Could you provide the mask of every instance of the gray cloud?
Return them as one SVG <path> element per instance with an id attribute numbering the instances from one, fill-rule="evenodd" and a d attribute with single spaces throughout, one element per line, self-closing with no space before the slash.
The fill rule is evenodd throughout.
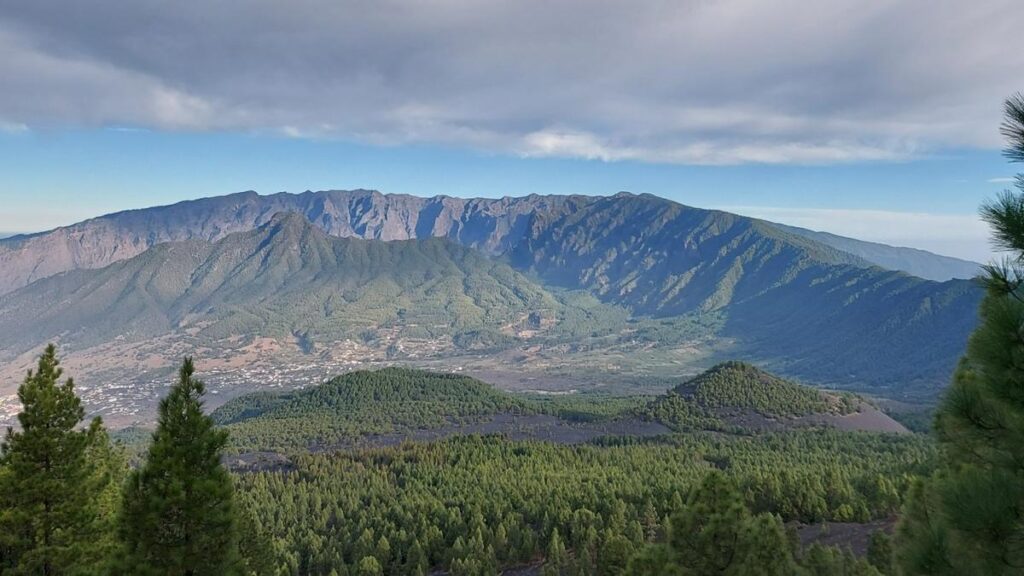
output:
<path id="1" fill-rule="evenodd" d="M 701 164 L 764 163 L 824 163 L 908 158 L 947 146 L 997 147 L 1002 98 L 1024 87 L 1023 13 L 1017 0 L 803 1 L 714 0 L 609 2 L 600 0 L 479 2 L 467 0 L 393 1 L 389 0 L 116 2 L 111 0 L 76 2 L 0 0 L 0 126 L 136 126 L 156 129 L 265 131 L 300 137 L 337 137 L 384 144 L 432 142 L 531 156 L 559 156 Z"/>

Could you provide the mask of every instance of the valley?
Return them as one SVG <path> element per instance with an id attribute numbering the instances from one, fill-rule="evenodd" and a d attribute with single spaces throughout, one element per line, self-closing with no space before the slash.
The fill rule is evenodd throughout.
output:
<path id="1" fill-rule="evenodd" d="M 981 291 L 968 280 L 928 281 L 878 267 L 861 257 L 766 222 L 685 206 L 647 195 L 523 197 L 497 200 L 412 197 L 355 191 L 260 196 L 248 193 L 116 214 L 46 233 L 0 240 L 0 256 L 9 284 L 0 301 L 0 419 L 11 421 L 16 383 L 45 343 L 56 342 L 78 378 L 88 409 L 121 425 L 146 424 L 180 357 L 193 355 L 208 377 L 214 405 L 253 390 L 306 387 L 354 369 L 396 364 L 493 376 L 496 383 L 511 390 L 659 392 L 667 379 L 694 374 L 720 361 L 741 357 L 810 384 L 917 402 L 930 402 L 944 385 L 973 324 Z M 936 256 L 933 270 L 952 264 Z"/>

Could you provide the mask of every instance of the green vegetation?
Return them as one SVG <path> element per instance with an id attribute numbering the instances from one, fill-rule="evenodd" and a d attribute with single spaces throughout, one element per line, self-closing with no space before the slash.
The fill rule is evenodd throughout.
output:
<path id="1" fill-rule="evenodd" d="M 232 400 L 214 412 L 211 416 L 230 431 L 234 448 L 257 449 L 328 447 L 348 443 L 361 436 L 422 428 L 426 429 L 474 421 L 486 416 L 507 412 L 534 412 L 525 402 L 470 377 L 399 368 L 387 368 L 376 371 L 359 371 L 346 374 L 316 387 L 291 393 L 277 395 L 262 393 Z"/>
<path id="2" fill-rule="evenodd" d="M 648 542 L 662 540 L 667 532 L 666 518 L 683 507 L 690 492 L 712 470 L 718 469 L 740 487 L 745 504 L 755 511 L 777 513 L 785 520 L 822 520 L 861 521 L 891 515 L 900 505 L 902 491 L 916 474 L 926 473 L 934 452 L 928 440 L 911 436 L 810 431 L 773 434 L 753 438 L 716 435 L 677 435 L 669 443 L 623 441 L 594 445 L 566 446 L 534 441 L 512 442 L 495 437 L 461 437 L 434 443 L 294 457 L 295 471 L 247 474 L 238 477 L 239 496 L 271 536 L 285 574 L 352 573 L 369 555 L 389 574 L 427 573 L 428 568 L 446 567 L 457 573 L 492 573 L 493 567 L 530 562 L 545 557 L 556 532 L 566 552 L 563 573 L 617 573 L 629 557 Z"/>
<path id="3" fill-rule="evenodd" d="M 774 376 L 746 363 L 733 361 L 720 364 L 677 388 L 675 393 L 688 397 L 701 406 L 712 409 L 749 409 L 766 416 L 786 417 L 826 412 L 832 410 L 832 404 L 825 394 L 813 388 L 796 384 Z"/>
<path id="4" fill-rule="evenodd" d="M 721 364 L 654 400 L 641 396 L 624 397 L 595 394 L 544 395 L 534 394 L 509 394 L 468 376 L 399 368 L 347 373 L 319 386 L 288 393 L 254 393 L 230 401 L 212 413 L 214 420 L 231 431 L 231 450 L 317 450 L 353 446 L 361 437 L 454 427 L 487 420 L 496 415 L 552 415 L 568 423 L 591 423 L 640 418 L 664 424 L 677 431 L 710 430 L 750 433 L 743 425 L 729 422 L 729 418 L 757 414 L 778 420 L 813 414 L 845 414 L 855 410 L 860 401 L 852 395 L 828 393 L 780 379 L 745 363 L 731 362 Z"/>
<path id="5" fill-rule="evenodd" d="M 670 518 L 667 542 L 649 545 L 629 562 L 626 573 L 637 576 L 688 575 L 698 576 L 741 575 L 782 575 L 831 576 L 837 574 L 881 575 L 867 560 L 857 559 L 819 547 L 804 552 L 789 538 L 779 516 L 768 513 L 752 514 L 742 501 L 739 492 L 730 480 L 719 473 L 714 472 L 707 475 L 698 487 L 692 491 L 687 503 Z"/>
<path id="6" fill-rule="evenodd" d="M 639 414 L 650 401 L 648 397 L 640 396 L 618 396 L 590 393 L 554 395 L 534 394 L 519 396 L 525 407 L 537 413 L 553 415 L 570 422 L 597 422 L 608 421 Z"/>
<path id="7" fill-rule="evenodd" d="M 842 432 L 824 429 L 741 435 L 707 432 L 646 438 L 607 435 L 589 444 L 564 445 L 536 440 L 514 441 L 498 436 L 459 436 L 434 442 L 315 453 L 296 449 L 287 465 L 231 476 L 220 464 L 229 433 L 260 423 L 266 429 L 245 440 L 255 448 L 299 431 L 298 447 L 324 431 L 297 422 L 324 419 L 332 433 L 440 425 L 511 411 L 560 417 L 584 424 L 630 417 L 644 400 L 593 396 L 549 397 L 513 396 L 468 377 L 400 369 L 353 373 L 311 389 L 283 395 L 258 394 L 229 403 L 216 413 L 222 428 L 202 412 L 203 386 L 186 360 L 178 383 L 161 403 L 159 424 L 140 465 L 123 484 L 124 459 L 95 425 L 73 438 L 94 438 L 80 458 L 88 472 L 81 481 L 95 509 L 109 511 L 88 528 L 96 546 L 74 557 L 86 573 L 300 575 L 367 574 L 425 574 L 442 569 L 457 574 L 495 574 L 504 567 L 538 564 L 544 574 L 672 574 L 680 566 L 711 574 L 729 557 L 727 573 L 744 574 L 755 565 L 765 574 L 876 574 L 868 563 L 839 550 L 814 546 L 801 550 L 782 522 L 864 521 L 892 516 L 916 477 L 930 473 L 935 448 L 926 437 Z M 703 397 L 721 409 L 736 391 L 723 371 L 754 377 L 786 391 L 740 396 L 736 404 L 787 415 L 817 407 L 800 391 L 746 366 L 732 363 L 680 388 L 692 391 L 705 386 Z M 18 475 L 16 443 L 7 443 L 0 473 L 0 487 Z M 23 519 L 31 504 L 6 498 L 0 519 Z M 9 567 L 49 548 L 37 542 L 16 558 L 12 547 L 2 549 Z M 883 566 L 890 550 L 883 539 L 873 545 L 873 564 Z M 73 407 L 78 403 L 68 383 L 61 397 Z M 57 366 L 52 349 L 40 367 Z M 60 372 L 47 368 L 45 382 L 55 381 Z M 40 416 L 27 401 L 26 419 Z M 130 442 L 141 434 L 131 430 L 122 436 Z M 37 482 L 45 486 L 51 472 L 43 472 Z"/>
<path id="8" fill-rule="evenodd" d="M 887 411 L 888 415 L 911 431 L 916 433 L 927 434 L 932 433 L 935 416 L 935 412 L 933 408 L 916 408 L 909 410 L 895 410 Z"/>
<path id="9" fill-rule="evenodd" d="M 85 428 L 80 427 L 84 419 L 84 410 L 75 392 L 72 378 L 60 383 L 62 373 L 54 346 L 50 344 L 42 354 L 35 371 L 30 371 L 17 393 L 24 409 L 18 416 L 20 430 L 9 429 L 0 449 L 0 574 L 88 574 L 101 572 L 114 547 L 113 525 L 117 509 L 116 497 L 124 472 L 123 462 L 111 448 L 100 419 L 95 419 Z"/>
<path id="10" fill-rule="evenodd" d="M 847 414 L 856 410 L 859 401 L 851 394 L 832 394 L 784 380 L 746 363 L 732 361 L 717 365 L 674 389 L 663 397 L 651 403 L 644 412 L 646 417 L 663 423 L 678 431 L 703 430 L 725 430 L 736 431 L 739 427 L 727 422 L 728 417 L 754 413 L 770 418 L 790 418 L 815 414 Z"/>
<path id="11" fill-rule="evenodd" d="M 117 569 L 125 573 L 143 575 L 225 575 L 242 573 L 242 561 L 239 551 L 238 517 L 233 501 L 233 484 L 228 472 L 221 464 L 221 453 L 228 437 L 226 432 L 215 429 L 212 419 L 203 414 L 201 398 L 205 391 L 203 383 L 193 378 L 194 368 L 191 359 L 186 359 L 180 371 L 180 380 L 160 403 L 158 424 L 143 464 L 131 473 L 125 486 L 119 532 L 125 550 Z"/>
<path id="12" fill-rule="evenodd" d="M 939 471 L 916 487 L 900 525 L 897 555 L 904 574 L 958 575 L 963 574 L 1007 575 L 1024 573 L 1024 466 L 1024 373 L 1021 369 L 1024 346 L 1020 328 L 1024 320 L 1024 175 L 1018 175 L 1016 192 L 1007 191 L 982 209 L 982 216 L 992 226 L 997 247 L 1010 252 L 1004 265 L 987 267 L 987 294 L 981 306 L 981 324 L 971 336 L 966 354 L 938 410 L 934 428 L 942 448 Z M 1006 154 L 1012 161 L 1024 162 L 1024 96 L 1018 95 L 1007 101 L 1003 132 L 1011 142 Z"/>

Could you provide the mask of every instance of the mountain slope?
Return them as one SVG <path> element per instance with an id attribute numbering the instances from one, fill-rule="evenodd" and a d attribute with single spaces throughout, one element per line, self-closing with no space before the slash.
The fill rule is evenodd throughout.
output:
<path id="1" fill-rule="evenodd" d="M 934 282 L 879 268 L 861 258 L 759 220 L 689 207 L 649 195 L 620 194 L 613 197 L 538 197 L 492 200 L 426 199 L 361 191 L 264 196 L 245 194 L 105 217 L 55 233 L 0 242 L 0 258 L 23 263 L 34 242 L 49 242 L 63 234 L 86 255 L 111 259 L 171 235 L 191 237 L 96 271 L 72 270 L 0 298 L 0 351 L 7 353 L 59 334 L 63 343 L 88 344 L 116 338 L 135 340 L 177 330 L 212 339 L 237 335 L 294 338 L 306 348 L 322 340 L 359 339 L 366 329 L 416 334 L 430 346 L 447 339 L 464 348 L 508 349 L 523 342 L 510 335 L 546 329 L 571 316 L 572 334 L 549 360 L 568 365 L 566 353 L 616 345 L 629 362 L 644 348 L 694 350 L 687 358 L 744 356 L 784 373 L 834 386 L 935 390 L 946 383 L 974 323 L 981 290 L 966 281 Z M 602 302 L 581 313 L 553 293 L 587 291 Z M 276 222 L 268 209 L 296 204 L 313 225 L 297 214 Z M 451 240 L 373 242 L 345 236 L 387 239 L 439 235 Z M 675 320 L 701 328 L 687 335 L 671 325 Z M 263 221 L 257 231 L 225 233 Z M 591 335 L 611 337 L 596 343 L 579 341 Z M 679 363 L 667 355 L 663 366 Z M 120 230 L 109 239 L 102 230 Z"/>
<path id="2" fill-rule="evenodd" d="M 891 270 L 900 270 L 921 278 L 938 281 L 945 281 L 953 279 L 969 279 L 979 275 L 981 266 L 979 263 L 935 254 L 922 250 L 904 247 L 896 247 L 879 243 L 862 241 L 825 232 L 814 231 L 802 228 L 773 223 L 773 225 L 786 231 L 824 244 L 859 257 L 883 268 Z"/>
<path id="3" fill-rule="evenodd" d="M 864 269 L 872 266 L 857 257 L 779 230 L 760 221 L 723 212 L 693 208 L 649 195 L 624 194 L 596 199 L 571 213 L 537 218 L 524 239 L 510 254 L 511 263 L 520 269 L 527 270 L 556 285 L 587 288 L 606 299 L 643 314 L 666 315 L 712 311 L 753 296 L 779 283 L 786 283 L 808 267 L 847 266 Z"/>
<path id="4" fill-rule="evenodd" d="M 726 323 L 720 335 L 737 341 L 734 353 L 762 361 L 785 373 L 836 386 L 863 385 L 882 387 L 938 386 L 946 382 L 974 324 L 982 290 L 969 281 L 933 282 L 867 265 L 857 257 L 780 229 L 769 223 L 720 212 L 690 208 L 655 197 L 629 195 L 598 200 L 550 222 L 538 222 L 511 255 L 512 263 L 554 285 L 587 288 L 609 303 L 625 306 L 635 313 L 659 316 L 717 313 L 723 315 Z"/>
<path id="5" fill-rule="evenodd" d="M 197 240 L 159 245 L 140 255 L 99 270 L 77 270 L 42 280 L 0 298 L 0 350 L 19 352 L 58 335 L 63 345 L 80 348 L 116 339 L 134 341 L 178 331 L 209 339 L 227 338 L 234 335 L 295 336 L 304 340 L 358 338 L 362 330 L 389 326 L 434 336 L 486 330 L 494 333 L 522 321 L 542 323 L 562 305 L 553 296 L 506 265 L 444 240 L 382 242 L 330 237 L 296 214 L 282 212 L 256 230 L 231 234 L 214 243 Z"/>
<path id="6" fill-rule="evenodd" d="M 281 193 L 264 196 L 249 192 L 182 202 L 172 205 L 115 213 L 46 232 L 0 239 L 0 295 L 39 279 L 68 270 L 98 268 L 139 254 L 158 243 L 195 239 L 215 241 L 233 232 L 250 230 L 267 222 L 273 215 L 284 210 L 301 214 L 331 236 L 392 240 L 443 237 L 492 255 L 511 253 L 531 234 L 597 203 L 608 209 L 618 202 L 628 203 L 637 197 L 623 193 L 613 199 L 583 196 L 532 196 L 496 199 L 466 199 L 441 196 L 429 198 L 357 190 L 309 192 L 298 194 Z M 901 250 L 899 259 L 866 243 L 792 229 L 789 236 L 809 236 L 812 244 L 848 254 L 840 258 L 859 266 L 877 265 L 910 272 L 932 273 L 918 264 L 924 260 L 909 260 Z M 646 195 L 642 199 L 656 206 L 662 203 L 681 205 Z M 713 213 L 725 218 L 725 213 L 698 211 L 693 214 L 696 221 Z M 729 215 L 736 220 L 751 223 L 755 220 Z"/>
<path id="7" fill-rule="evenodd" d="M 517 240 L 534 213 L 560 213 L 590 200 L 580 196 L 558 196 L 493 199 L 425 198 L 403 195 L 385 195 L 375 191 L 357 190 L 274 194 L 264 196 L 249 192 L 182 202 L 172 205 L 115 213 L 39 234 L 17 236 L 0 240 L 0 295 L 36 280 L 68 270 L 99 268 L 139 254 L 158 243 L 196 239 L 216 241 L 231 233 L 250 230 L 269 221 L 274 214 L 284 211 L 299 213 L 331 236 L 389 240 L 443 237 L 488 253 L 502 253 Z"/>

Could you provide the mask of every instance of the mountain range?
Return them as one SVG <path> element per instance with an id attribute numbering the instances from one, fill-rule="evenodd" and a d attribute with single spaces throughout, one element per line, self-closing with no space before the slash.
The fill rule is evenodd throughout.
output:
<path id="1" fill-rule="evenodd" d="M 95 270 L 77 270 L 52 276 L 0 298 L 0 348 L 20 351 L 59 334 L 63 345 L 79 349 L 117 339 L 136 341 L 181 331 L 210 340 L 253 334 L 276 338 L 296 338 L 308 347 L 318 341 L 357 338 L 366 329 L 394 326 L 417 329 L 422 337 L 464 336 L 470 330 L 489 329 L 495 332 L 531 322 L 539 327 L 547 316 L 562 312 L 563 302 L 504 263 L 443 239 L 384 242 L 331 237 L 296 213 L 282 212 L 254 230 L 229 234 L 215 242 L 192 240 L 161 244 L 132 258 Z"/>
<path id="2" fill-rule="evenodd" d="M 444 237 L 492 255 L 507 253 L 519 245 L 530 231 L 550 225 L 591 205 L 614 205 L 604 196 L 536 196 L 494 199 L 479 198 L 467 199 L 442 196 L 427 198 L 365 190 L 284 193 L 262 196 L 252 191 L 177 203 L 173 205 L 114 213 L 41 233 L 0 238 L 0 295 L 39 279 L 68 270 L 100 267 L 134 256 L 159 243 L 191 239 L 216 240 L 232 232 L 249 230 L 268 221 L 277 212 L 288 211 L 300 213 L 331 236 L 386 240 Z M 898 248 L 764 222 L 763 227 L 780 229 L 837 250 L 847 263 L 880 266 L 939 281 L 975 276 L 977 264 L 907 248 Z M 652 206 L 688 208 L 647 194 L 640 197 Z M 632 194 L 621 193 L 612 199 L 638 198 Z"/>
<path id="3" fill-rule="evenodd" d="M 784 374 L 818 384 L 899 395 L 915 391 L 934 391 L 944 386 L 974 323 L 981 290 L 968 280 L 931 281 L 879 266 L 871 259 L 941 270 L 949 261 L 927 253 L 900 260 L 903 248 L 868 250 L 869 243 L 828 236 L 723 212 L 689 207 L 654 196 L 623 193 L 608 197 L 546 196 L 495 199 L 423 198 L 366 191 L 262 195 L 243 193 L 109 215 L 45 233 L 0 239 L 0 357 L 9 363 L 52 339 L 70 352 L 93 351 L 89 366 L 132 349 L 160 367 L 172 364 L 171 355 L 194 351 L 227 358 L 264 340 L 275 342 L 273 350 L 258 348 L 261 360 L 282 346 L 314 363 L 344 352 L 345 362 L 487 357 L 507 370 L 529 372 L 556 364 L 571 370 L 594 369 L 594 360 L 607 361 L 603 369 L 677 376 L 728 358 L 754 359 Z M 144 355 L 137 345 L 152 342 Z"/>

